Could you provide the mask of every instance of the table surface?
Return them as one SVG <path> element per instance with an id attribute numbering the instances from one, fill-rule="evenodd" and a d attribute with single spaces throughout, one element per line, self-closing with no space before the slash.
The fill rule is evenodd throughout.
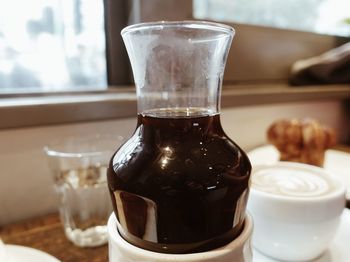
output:
<path id="1" fill-rule="evenodd" d="M 41 250 L 54 256 L 63 262 L 104 262 L 108 261 L 108 248 L 107 244 L 99 247 L 91 248 L 81 248 L 74 245 L 67 239 L 64 233 L 63 228 L 57 213 L 55 213 L 7 225 L 0 228 L 0 235 L 4 242 L 8 244 L 23 245 Z M 337 147 L 338 150 L 350 152 L 350 146 L 345 146 L 343 147 Z M 350 203 L 347 201 L 347 207 L 350 208 Z"/>
<path id="2" fill-rule="evenodd" d="M 79 248 L 72 244 L 65 236 L 61 222 L 60 222 L 58 214 L 51 214 L 49 215 L 43 216 L 12 224 L 10 224 L 0 228 L 0 235 L 5 243 L 26 246 L 38 249 L 50 254 L 50 255 L 54 256 L 63 262 L 104 262 L 108 261 L 108 248 L 107 244 L 99 247 L 91 248 Z"/>

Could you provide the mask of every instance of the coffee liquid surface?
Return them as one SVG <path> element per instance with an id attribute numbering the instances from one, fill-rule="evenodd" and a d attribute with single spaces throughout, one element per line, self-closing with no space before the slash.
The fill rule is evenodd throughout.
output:
<path id="1" fill-rule="evenodd" d="M 271 194 L 296 198 L 300 197 L 305 198 L 311 198 L 323 196 L 333 192 L 334 188 L 333 182 L 328 178 L 321 174 L 307 170 L 298 168 L 278 167 L 271 167 L 258 170 L 252 175 L 252 184 L 254 189 Z"/>
<path id="2" fill-rule="evenodd" d="M 108 172 L 108 182 L 115 214 L 118 220 L 118 229 L 123 238 L 132 244 L 142 248 L 164 253 L 190 253 L 210 250 L 226 244 L 238 236 L 242 228 L 249 188 L 249 180 L 251 168 L 250 162 L 244 152 L 226 136 L 221 126 L 219 115 L 198 114 L 194 116 L 179 115 L 173 116 L 161 111 L 161 114 L 147 115 L 138 115 L 138 122 L 136 130 L 132 137 L 118 150 L 111 160 Z"/>

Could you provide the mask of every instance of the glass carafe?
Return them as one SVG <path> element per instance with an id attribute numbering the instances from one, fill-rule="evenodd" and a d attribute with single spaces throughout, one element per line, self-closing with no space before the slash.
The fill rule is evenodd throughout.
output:
<path id="1" fill-rule="evenodd" d="M 246 154 L 225 134 L 220 123 L 220 96 L 224 69 L 234 30 L 230 27 L 214 23 L 187 21 L 183 22 L 168 22 L 146 23 L 129 26 L 121 32 L 131 62 L 138 98 L 138 117 L 136 130 L 132 136 L 112 157 L 108 171 L 108 182 L 115 213 L 118 221 L 118 229 L 122 237 L 132 244 L 142 248 L 158 252 L 171 253 L 190 253 L 210 250 L 226 244 L 238 236 L 243 226 L 246 204 L 249 191 L 249 182 L 251 166 Z"/>

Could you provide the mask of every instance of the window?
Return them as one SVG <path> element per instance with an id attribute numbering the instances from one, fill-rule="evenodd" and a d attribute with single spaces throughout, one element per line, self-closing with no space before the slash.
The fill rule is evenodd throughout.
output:
<path id="1" fill-rule="evenodd" d="M 196 18 L 219 21 L 232 26 L 237 30 L 227 61 L 224 78 L 224 88 L 227 92 L 223 100 L 224 105 L 242 105 L 330 98 L 341 99 L 349 97 L 349 87 L 333 87 L 311 88 L 289 88 L 286 83 L 292 63 L 299 59 L 319 54 L 350 40 L 343 37 L 261 26 L 263 23 L 257 20 L 256 25 L 252 25 L 255 16 L 259 18 L 262 0 L 244 1 L 246 6 L 242 6 L 243 0 L 0 0 L 0 128 L 6 128 L 96 120 L 135 116 L 136 104 L 129 61 L 120 32 L 127 24 L 163 20 L 190 20 Z M 283 8 L 278 2 L 297 2 L 299 7 L 309 1 L 314 4 L 349 0 L 264 0 L 264 3 Z M 238 16 L 232 8 L 237 3 L 241 4 L 240 16 L 247 20 L 238 20 Z M 338 8 L 336 13 L 346 12 L 350 10 L 346 5 L 339 8 L 338 4 L 333 8 Z M 332 16 L 322 15 L 323 21 L 328 21 Z M 324 8 L 327 12 L 332 10 L 333 6 Z M 83 91 L 72 95 L 72 91 Z M 298 15 L 300 7 L 293 15 Z M 44 91 L 45 95 L 36 93 Z M 126 86 L 131 88 L 121 89 Z"/>
<path id="2" fill-rule="evenodd" d="M 133 18 L 128 20 L 135 23 L 159 20 L 169 20 L 198 19 L 219 21 L 232 26 L 237 30 L 233 41 L 226 66 L 224 81 L 225 85 L 236 84 L 276 83 L 287 83 L 291 66 L 295 61 L 318 55 L 350 40 L 345 37 L 338 37 L 334 32 L 330 35 L 321 34 L 316 32 L 316 25 L 320 25 L 322 21 L 333 29 L 332 19 L 339 16 L 342 27 L 337 29 L 346 28 L 350 26 L 342 22 L 349 11 L 347 0 L 255 0 L 248 1 L 242 0 L 151 0 L 145 1 L 139 0 L 129 0 L 127 16 Z M 332 13 L 324 15 L 327 10 Z M 294 30 L 289 30 L 294 26 Z"/>
<path id="3" fill-rule="evenodd" d="M 350 25 L 345 22 L 350 16 L 350 2 L 346 0 L 256 0 L 247 1 L 241 0 L 73 0 L 0 0 L 0 94 L 13 93 L 89 90 L 105 90 L 107 86 L 131 84 L 131 73 L 128 66 L 128 60 L 123 43 L 120 37 L 120 30 L 129 23 L 133 23 L 158 20 L 180 20 L 197 18 L 232 23 L 239 34 L 234 41 L 225 76 L 226 82 L 247 81 L 267 81 L 286 78 L 288 66 L 296 60 L 302 57 L 315 55 L 332 48 L 330 38 L 280 30 L 276 31 L 260 27 L 260 25 L 350 36 Z M 279 48 L 269 48 L 273 51 L 262 52 L 264 47 L 276 45 L 276 38 L 280 43 Z M 281 55 L 286 54 L 281 46 L 288 46 L 289 50 L 286 58 L 281 59 Z M 284 65 L 268 70 L 266 64 L 276 66 L 275 61 Z"/>
<path id="4" fill-rule="evenodd" d="M 335 35 L 346 36 L 350 36 L 350 25 L 346 22 L 350 17 L 350 1 L 346 0 L 252 0 L 248 1 L 244 0 L 194 0 L 194 17 L 201 19 L 212 19 L 220 21 L 224 21 L 275 27 L 279 28 L 292 29 Z"/>
<path id="5" fill-rule="evenodd" d="M 32 0 L 28 1 L 18 0 L 0 0 L 0 93 L 5 93 L 49 91 L 103 89 L 107 87 L 104 22 L 103 1 L 77 0 Z"/>

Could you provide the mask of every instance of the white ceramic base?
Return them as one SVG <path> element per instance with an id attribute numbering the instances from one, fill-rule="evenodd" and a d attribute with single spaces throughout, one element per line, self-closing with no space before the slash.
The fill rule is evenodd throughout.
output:
<path id="1" fill-rule="evenodd" d="M 253 229 L 253 223 L 252 218 L 246 214 L 244 228 L 240 236 L 225 246 L 211 251 L 198 253 L 184 254 L 168 254 L 158 253 L 142 249 L 130 244 L 121 237 L 117 229 L 117 221 L 114 212 L 110 217 L 108 223 L 109 247 L 109 262 L 119 262 L 123 261 L 132 262 L 204 262 L 252 262 L 252 256 L 251 237 Z"/>

